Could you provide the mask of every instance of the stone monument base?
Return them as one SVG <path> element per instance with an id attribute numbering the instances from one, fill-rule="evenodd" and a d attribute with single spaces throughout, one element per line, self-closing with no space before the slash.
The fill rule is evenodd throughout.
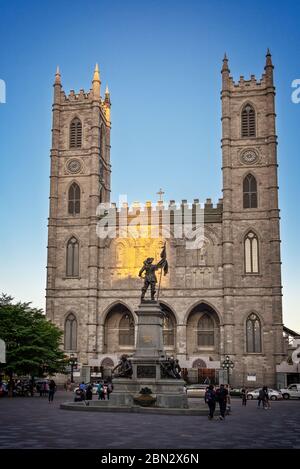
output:
<path id="1" fill-rule="evenodd" d="M 114 388 L 113 392 L 110 395 L 110 405 L 123 406 L 121 405 L 130 406 L 136 405 L 135 398 L 141 396 L 140 391 L 143 388 L 150 388 L 152 392 L 151 396 L 157 399 L 156 400 L 151 407 L 170 408 L 182 408 L 180 409 L 188 408 L 188 403 L 186 393 L 184 389 L 184 381 L 180 379 L 162 379 L 158 380 L 146 379 L 133 379 L 117 378 L 113 380 Z"/>
<path id="2" fill-rule="evenodd" d="M 160 305 L 157 301 L 151 300 L 143 300 L 139 306 L 136 312 L 138 319 L 136 351 L 130 359 L 132 367 L 132 377 L 117 377 L 113 379 L 114 389 L 110 396 L 110 405 L 121 406 L 151 405 L 151 407 L 162 408 L 173 408 L 184 409 L 188 408 L 187 397 L 184 388 L 185 383 L 182 379 L 166 378 L 161 365 L 166 361 L 166 356 L 163 343 L 163 313 Z M 140 395 L 140 391 L 144 388 L 151 389 L 151 394 Z"/>

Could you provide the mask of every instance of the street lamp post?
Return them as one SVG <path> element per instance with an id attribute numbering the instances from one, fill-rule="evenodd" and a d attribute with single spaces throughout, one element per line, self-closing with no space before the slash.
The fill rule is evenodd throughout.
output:
<path id="1" fill-rule="evenodd" d="M 228 354 L 225 359 L 222 363 L 222 368 L 227 370 L 227 374 L 228 386 L 230 383 L 230 369 L 233 369 L 234 367 L 234 363 L 230 358 Z"/>
<path id="2" fill-rule="evenodd" d="M 77 358 L 73 355 L 75 354 L 71 354 L 69 359 L 69 363 L 71 367 L 71 383 L 74 383 L 74 378 L 73 374 L 74 368 L 77 368 Z"/>

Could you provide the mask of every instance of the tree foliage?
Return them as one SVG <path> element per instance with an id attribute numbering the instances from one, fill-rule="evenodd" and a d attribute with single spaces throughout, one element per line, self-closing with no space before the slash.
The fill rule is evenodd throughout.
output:
<path id="1" fill-rule="evenodd" d="M 40 376 L 45 372 L 50 375 L 59 372 L 64 372 L 66 365 L 66 358 L 61 348 L 62 331 L 56 326 L 47 320 L 41 309 L 32 308 L 29 303 L 14 303 L 13 298 L 3 293 L 0 297 L 0 338 L 6 342 L 6 364 L 0 366 L 10 375 L 14 373 L 21 375 L 33 375 Z"/>

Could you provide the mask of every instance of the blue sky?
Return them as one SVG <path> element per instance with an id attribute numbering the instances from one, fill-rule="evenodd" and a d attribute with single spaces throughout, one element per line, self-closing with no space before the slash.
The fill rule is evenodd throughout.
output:
<path id="1" fill-rule="evenodd" d="M 266 49 L 270 46 L 275 67 L 277 121 L 279 169 L 284 300 L 284 322 L 290 327 L 300 330 L 298 291 L 300 276 L 300 259 L 298 246 L 300 185 L 299 181 L 299 138 L 300 106 L 291 102 L 291 82 L 300 76 L 300 31 L 299 27 L 300 3 L 296 1 L 275 2 L 269 1 L 195 1 L 191 0 L 107 1 L 6 1 L 0 0 L 1 36 L 0 78 L 6 81 L 8 102 L 0 105 L 0 209 L 1 217 L 0 240 L 0 290 L 44 308 L 44 301 L 50 161 L 52 85 L 56 66 L 60 65 L 64 90 L 90 89 L 94 64 L 99 63 L 103 88 L 108 82 L 112 103 L 112 200 L 116 200 L 119 193 L 128 194 L 129 201 L 154 199 L 159 188 L 164 187 L 166 199 L 187 199 L 211 197 L 216 203 L 221 194 L 220 106 L 221 64 L 225 50 L 229 56 L 231 73 L 235 79 L 253 74 L 260 77 L 263 71 Z"/>

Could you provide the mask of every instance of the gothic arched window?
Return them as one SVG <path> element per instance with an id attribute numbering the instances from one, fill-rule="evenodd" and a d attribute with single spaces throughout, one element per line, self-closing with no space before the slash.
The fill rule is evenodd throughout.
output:
<path id="1" fill-rule="evenodd" d="M 198 322 L 197 329 L 197 339 L 198 346 L 214 346 L 215 341 L 214 338 L 214 322 L 213 320 L 208 313 L 204 313 L 200 318 Z"/>
<path id="2" fill-rule="evenodd" d="M 75 117 L 72 121 L 70 125 L 70 148 L 81 148 L 82 144 L 82 124 L 79 118 Z"/>
<path id="3" fill-rule="evenodd" d="M 165 346 L 174 346 L 175 342 L 175 328 L 174 321 L 170 314 L 164 312 L 163 327 L 163 342 Z"/>
<path id="4" fill-rule="evenodd" d="M 260 320 L 256 314 L 252 313 L 248 318 L 246 322 L 246 330 L 247 348 L 247 352 L 250 353 L 261 353 L 261 324 Z"/>
<path id="5" fill-rule="evenodd" d="M 251 232 L 249 232 L 246 236 L 244 240 L 244 245 L 245 267 L 245 273 L 258 273 L 259 271 L 259 258 L 258 239 L 255 233 Z"/>
<path id="6" fill-rule="evenodd" d="M 68 241 L 67 248 L 66 270 L 66 276 L 69 277 L 78 277 L 79 275 L 79 245 L 77 240 L 74 236 Z"/>
<path id="7" fill-rule="evenodd" d="M 67 317 L 65 323 L 64 346 L 65 350 L 74 351 L 77 349 L 77 321 L 75 315 L 71 312 Z"/>
<path id="8" fill-rule="evenodd" d="M 68 196 L 68 213 L 72 215 L 75 215 L 80 213 L 80 199 L 81 195 L 80 192 L 80 188 L 77 183 L 74 182 L 70 187 L 69 189 Z"/>
<path id="9" fill-rule="evenodd" d="M 244 137 L 255 137 L 256 135 L 256 122 L 255 111 L 253 107 L 249 104 L 246 104 L 242 111 L 241 118 L 241 136 Z"/>
<path id="10" fill-rule="evenodd" d="M 243 184 L 243 208 L 257 208 L 257 183 L 256 179 L 252 174 L 248 174 L 244 179 Z"/>
<path id="11" fill-rule="evenodd" d="M 126 313 L 122 315 L 122 317 L 119 324 L 119 345 L 122 346 L 134 346 L 134 322 L 130 314 Z"/>

